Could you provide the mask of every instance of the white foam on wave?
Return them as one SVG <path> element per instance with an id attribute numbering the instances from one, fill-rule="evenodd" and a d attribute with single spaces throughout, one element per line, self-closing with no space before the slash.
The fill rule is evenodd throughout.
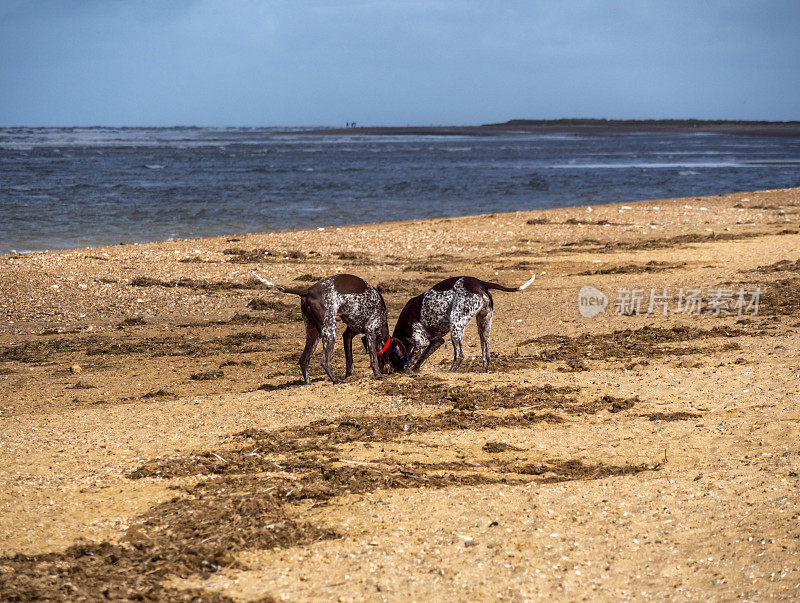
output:
<path id="1" fill-rule="evenodd" d="M 690 163 L 679 162 L 671 163 L 656 163 L 632 162 L 630 163 L 575 163 L 536 166 L 540 168 L 567 169 L 662 169 L 687 168 L 734 168 L 757 167 L 757 166 L 734 162 L 712 162 Z"/>

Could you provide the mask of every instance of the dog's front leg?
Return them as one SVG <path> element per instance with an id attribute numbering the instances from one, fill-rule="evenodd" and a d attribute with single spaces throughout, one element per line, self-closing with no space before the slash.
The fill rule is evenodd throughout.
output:
<path id="1" fill-rule="evenodd" d="M 363 340 L 366 349 L 370 359 L 370 364 L 375 378 L 380 378 L 382 375 L 377 354 L 377 350 L 375 344 L 376 337 L 372 334 L 367 334 Z"/>
<path id="2" fill-rule="evenodd" d="M 424 354 L 430 344 L 428 339 L 420 341 L 415 338 L 414 343 L 407 362 L 404 368 L 405 373 L 417 372 L 422 363 Z"/>
<path id="3" fill-rule="evenodd" d="M 444 342 L 444 338 L 438 337 L 431 341 L 423 352 L 419 360 L 419 365 L 425 362 Z"/>

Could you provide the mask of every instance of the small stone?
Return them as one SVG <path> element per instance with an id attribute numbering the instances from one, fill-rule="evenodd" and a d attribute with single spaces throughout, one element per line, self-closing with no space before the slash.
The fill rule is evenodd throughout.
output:
<path id="1" fill-rule="evenodd" d="M 82 372 L 82 367 L 79 365 L 76 364 L 69 367 L 72 374 L 77 374 Z"/>

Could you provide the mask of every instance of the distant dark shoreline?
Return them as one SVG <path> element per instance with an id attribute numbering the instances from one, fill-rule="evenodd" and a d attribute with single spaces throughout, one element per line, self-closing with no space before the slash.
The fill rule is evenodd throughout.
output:
<path id="1" fill-rule="evenodd" d="M 500 134 L 552 134 L 565 133 L 597 136 L 636 133 L 696 133 L 775 137 L 800 137 L 800 121 L 744 121 L 722 120 L 679 120 L 675 119 L 641 120 L 569 119 L 551 120 L 511 120 L 507 122 L 474 126 L 430 126 L 332 128 L 310 130 L 308 133 L 334 135 L 351 134 L 374 135 L 489 136 Z"/>
<path id="2" fill-rule="evenodd" d="M 581 118 L 562 118 L 564 119 L 538 120 L 516 119 L 505 122 L 478 125 L 378 126 L 333 128 L 328 127 L 240 126 L 200 126 L 186 125 L 164 126 L 111 126 L 103 125 L 81 126 L 28 126 L 14 125 L 0 126 L 0 132 L 29 134 L 39 130 L 81 131 L 85 130 L 106 129 L 125 131 L 150 130 L 201 130 L 212 129 L 251 130 L 255 131 L 270 130 L 273 134 L 310 135 L 331 135 L 436 136 L 482 136 L 528 134 L 568 134 L 598 136 L 641 133 L 668 134 L 692 133 L 733 135 L 763 137 L 800 138 L 800 121 L 714 120 L 680 119 L 627 120 Z"/>

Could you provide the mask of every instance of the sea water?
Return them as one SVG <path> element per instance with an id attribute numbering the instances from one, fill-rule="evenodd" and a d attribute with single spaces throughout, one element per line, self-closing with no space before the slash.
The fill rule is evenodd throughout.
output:
<path id="1" fill-rule="evenodd" d="M 560 207 L 800 186 L 800 138 L 766 138 L 710 134 L 533 135 L 522 133 L 468 136 L 329 134 L 311 129 L 237 128 L 97 128 L 0 128 L 0 253 L 147 241 L 335 225 Z"/>

